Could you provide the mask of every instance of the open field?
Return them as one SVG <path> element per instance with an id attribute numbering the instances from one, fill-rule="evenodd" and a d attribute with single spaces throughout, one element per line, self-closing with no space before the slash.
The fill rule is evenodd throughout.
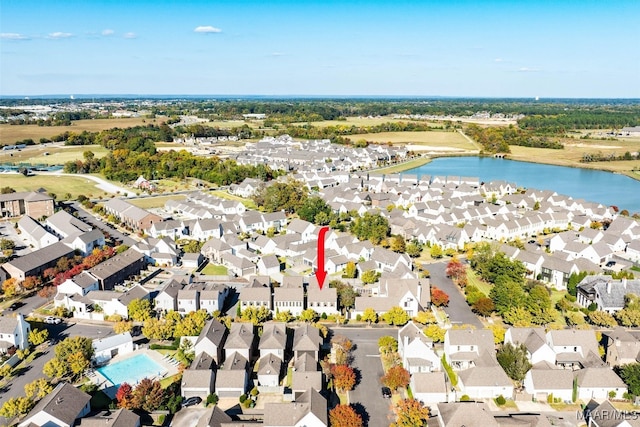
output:
<path id="1" fill-rule="evenodd" d="M 10 151 L 0 151 L 0 163 L 29 163 L 35 165 L 39 164 L 56 165 L 62 165 L 67 162 L 82 159 L 84 151 L 92 151 L 97 159 L 105 156 L 109 153 L 107 149 L 98 145 L 76 146 L 50 145 L 44 146 L 37 145 L 28 147 L 19 151 L 14 150 Z M 47 156 L 43 153 L 49 153 Z"/>
<path id="2" fill-rule="evenodd" d="M 414 122 L 428 125 L 434 127 L 441 127 L 442 123 L 402 119 L 397 119 L 390 117 L 349 117 L 344 120 L 329 120 L 314 122 L 303 122 L 291 123 L 294 125 L 303 125 L 310 124 L 317 127 L 340 126 L 376 126 L 384 123 L 401 122 Z"/>
<path id="3" fill-rule="evenodd" d="M 215 190 L 210 192 L 212 195 L 220 197 L 225 199 L 239 201 L 244 204 L 246 208 L 251 209 L 258 209 L 254 202 L 250 199 L 246 199 L 238 196 L 232 195 L 225 191 L 221 190 Z"/>
<path id="4" fill-rule="evenodd" d="M 423 165 L 428 163 L 432 160 L 427 157 L 422 157 L 414 159 L 395 165 L 391 166 L 373 170 L 370 172 L 373 174 L 386 174 L 397 173 L 412 169 Z"/>
<path id="5" fill-rule="evenodd" d="M 26 177 L 21 174 L 0 174 L 0 180 L 2 187 L 7 186 L 13 188 L 17 191 L 34 191 L 43 188 L 50 192 L 55 193 L 59 199 L 63 199 L 67 193 L 71 194 L 72 198 L 76 198 L 78 195 L 82 194 L 88 197 L 92 197 L 105 196 L 109 194 L 98 188 L 95 182 L 79 176 L 62 176 L 40 175 Z"/>
<path id="6" fill-rule="evenodd" d="M 179 194 L 174 195 L 158 196 L 130 199 L 129 202 L 134 205 L 144 209 L 158 208 L 163 207 L 168 200 L 184 200 L 186 196 Z"/>
<path id="7" fill-rule="evenodd" d="M 254 129 L 262 128 L 263 124 L 263 120 L 253 120 L 249 121 L 241 120 L 213 120 L 215 121 L 200 123 L 205 126 L 220 128 L 223 129 L 228 129 L 236 127 L 240 127 L 246 125 Z"/>
<path id="8" fill-rule="evenodd" d="M 447 151 L 476 150 L 476 147 L 472 144 L 458 132 L 434 131 L 419 131 L 415 132 L 391 132 L 364 134 L 349 135 L 348 137 L 353 141 L 364 139 L 371 142 L 380 143 L 407 144 L 410 149 L 417 150 L 424 149 L 438 151 Z"/>
<path id="9" fill-rule="evenodd" d="M 621 155 L 628 151 L 633 152 L 640 152 L 640 141 L 623 139 L 613 141 L 593 140 L 580 140 L 568 139 L 563 141 L 565 148 L 560 150 L 514 146 L 510 146 L 511 152 L 507 157 L 516 160 L 575 167 L 602 170 L 625 174 L 635 179 L 640 179 L 640 175 L 637 171 L 640 167 L 640 160 L 581 163 L 580 161 L 585 153 L 599 153 L 607 154 L 612 153 Z"/>
<path id="10" fill-rule="evenodd" d="M 85 131 L 95 132 L 116 127 L 123 128 L 147 124 L 159 124 L 167 118 L 160 116 L 154 119 L 136 118 L 89 119 L 75 121 L 69 126 L 49 126 L 27 125 L 18 125 L 0 124 L 0 145 L 14 144 L 14 143 L 31 137 L 37 144 L 40 138 L 50 138 L 68 131 L 73 132 L 80 132 Z"/>

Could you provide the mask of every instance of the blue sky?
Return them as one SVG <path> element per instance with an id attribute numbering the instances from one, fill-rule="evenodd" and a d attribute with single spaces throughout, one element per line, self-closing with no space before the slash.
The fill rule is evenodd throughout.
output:
<path id="1" fill-rule="evenodd" d="M 85 94 L 189 94 L 465 96 L 498 97 L 585 97 L 640 98 L 640 0 L 507 0 L 475 1 L 455 0 L 399 1 L 232 1 L 2 0 L 0 7 L 0 95 Z"/>

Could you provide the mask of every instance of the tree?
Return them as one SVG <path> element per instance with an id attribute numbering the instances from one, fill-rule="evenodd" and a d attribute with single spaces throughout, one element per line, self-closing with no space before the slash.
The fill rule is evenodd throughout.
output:
<path id="1" fill-rule="evenodd" d="M 378 244 L 389 235 L 390 227 L 387 219 L 381 216 L 379 213 L 373 214 L 366 212 L 363 216 L 355 219 L 351 225 L 351 231 L 361 240 L 368 240 L 377 245 Z"/>
<path id="2" fill-rule="evenodd" d="M 431 290 L 431 301 L 434 305 L 438 307 L 441 306 L 447 306 L 449 302 L 449 296 L 445 292 L 438 288 L 432 285 Z"/>
<path id="3" fill-rule="evenodd" d="M 627 327 L 635 327 L 640 326 L 640 310 L 636 309 L 625 308 L 616 312 L 615 316 L 620 325 Z"/>
<path id="4" fill-rule="evenodd" d="M 411 242 L 406 245 L 406 253 L 409 257 L 414 258 L 416 258 L 420 256 L 422 249 L 418 244 Z"/>
<path id="5" fill-rule="evenodd" d="M 406 250 L 406 244 L 404 238 L 401 236 L 395 236 L 390 239 L 390 248 L 393 252 L 400 253 L 404 253 Z"/>
<path id="6" fill-rule="evenodd" d="M 354 370 L 350 367 L 346 365 L 334 365 L 331 369 L 331 373 L 333 380 L 333 385 L 339 392 L 344 393 L 353 389 L 355 385 L 356 381 L 356 376 Z"/>
<path id="7" fill-rule="evenodd" d="M 377 314 L 373 308 L 366 308 L 363 312 L 361 319 L 366 322 L 370 325 L 372 323 L 377 323 L 378 319 L 378 315 Z"/>
<path id="8" fill-rule="evenodd" d="M 18 291 L 18 284 L 16 279 L 14 278 L 9 278 L 4 281 L 2 285 L 2 290 L 5 296 L 5 298 L 10 298 L 16 295 Z"/>
<path id="9" fill-rule="evenodd" d="M 605 311 L 593 311 L 588 313 L 588 317 L 589 321 L 596 326 L 613 327 L 617 326 L 617 323 L 614 317 L 609 313 Z"/>
<path id="10" fill-rule="evenodd" d="M 6 186 L 7 187 L 2 187 L 0 190 L 0 194 L 9 194 L 17 192 L 12 187 Z M 3 247 L 2 249 L 4 249 Z"/>
<path id="11" fill-rule="evenodd" d="M 298 209 L 296 213 L 297 213 L 300 218 L 304 220 L 312 223 L 316 222 L 316 218 L 319 213 L 323 213 L 328 216 L 332 214 L 331 207 L 321 198 L 316 196 L 312 196 L 307 198 Z"/>
<path id="12" fill-rule="evenodd" d="M 427 426 L 427 421 L 430 415 L 429 409 L 416 399 L 411 398 L 409 399 L 402 399 L 394 406 L 394 410 L 396 417 L 395 423 L 390 425 L 394 427 L 418 427 Z"/>
<path id="13" fill-rule="evenodd" d="M 146 337 L 150 339 L 162 340 L 166 340 L 170 338 L 174 335 L 175 326 L 166 321 L 167 320 L 163 321 L 153 318 L 144 322 L 142 329 L 142 334 Z"/>
<path id="14" fill-rule="evenodd" d="M 551 323 L 556 317 L 557 313 L 553 307 L 553 303 L 551 300 L 549 292 L 545 285 L 540 284 L 534 286 L 529 292 L 526 301 L 525 307 L 531 314 L 533 319 L 532 320 L 534 324 L 544 324 Z"/>
<path id="15" fill-rule="evenodd" d="M 43 398 L 53 391 L 53 387 L 47 380 L 43 378 L 39 378 L 29 383 L 24 386 L 25 394 L 28 399 L 35 400 L 39 400 Z"/>
<path id="16" fill-rule="evenodd" d="M 174 338 L 178 338 L 184 336 L 198 336 L 202 330 L 209 316 L 206 310 L 202 309 L 201 310 L 190 312 L 175 325 L 174 334 Z"/>
<path id="17" fill-rule="evenodd" d="M 275 318 L 275 320 L 279 322 L 283 322 L 287 323 L 293 321 L 294 317 L 289 310 L 284 310 L 286 311 L 281 311 L 276 313 Z"/>
<path id="18" fill-rule="evenodd" d="M 518 282 L 507 279 L 501 279 L 494 285 L 489 294 L 489 296 L 493 301 L 499 314 L 504 314 L 512 308 L 523 307 L 527 298 L 522 285 Z"/>
<path id="19" fill-rule="evenodd" d="M 381 336 L 378 341 L 380 352 L 387 353 L 397 352 L 398 348 L 398 340 L 391 336 Z"/>
<path id="20" fill-rule="evenodd" d="M 364 272 L 361 277 L 362 282 L 366 284 L 372 284 L 378 281 L 378 280 L 380 276 L 375 270 L 371 270 Z"/>
<path id="21" fill-rule="evenodd" d="M 400 387 L 408 387 L 410 380 L 410 373 L 406 369 L 401 366 L 396 365 L 389 368 L 387 372 L 381 379 L 383 384 L 388 387 L 392 390 L 396 390 Z"/>
<path id="22" fill-rule="evenodd" d="M 0 250 L 4 251 L 7 250 L 11 250 L 15 249 L 16 246 L 14 241 L 9 239 L 3 238 L 1 239 L 0 240 Z M 4 194 L 6 193 L 1 193 Z"/>
<path id="23" fill-rule="evenodd" d="M 497 353 L 497 360 L 508 376 L 513 380 L 521 383 L 523 381 L 526 374 L 531 367 L 531 365 L 527 357 L 527 348 L 522 344 L 515 346 L 509 342 L 501 346 Z"/>
<path id="24" fill-rule="evenodd" d="M 630 393 L 635 396 L 640 396 L 640 363 L 632 363 L 621 366 L 618 371 L 619 375 L 628 387 Z"/>
<path id="25" fill-rule="evenodd" d="M 78 378 L 83 374 L 85 370 L 89 368 L 90 364 L 90 360 L 86 359 L 81 351 L 77 351 L 68 355 L 67 361 L 69 368 L 70 372 L 72 373 L 74 378 Z"/>
<path id="26" fill-rule="evenodd" d="M 49 299 L 56 295 L 57 291 L 57 290 L 56 286 L 44 286 L 44 287 L 40 289 L 37 293 L 38 296 L 45 299 Z"/>
<path id="27" fill-rule="evenodd" d="M 253 197 L 254 202 L 268 212 L 274 212 L 282 210 L 290 214 L 298 211 L 307 199 L 307 188 L 299 182 L 294 180 L 290 180 L 286 182 L 276 182 L 257 191 Z"/>
<path id="28" fill-rule="evenodd" d="M 117 391 L 115 396 L 117 403 L 118 407 L 121 408 L 131 409 L 133 404 L 132 399 L 133 399 L 132 390 L 133 392 L 132 386 L 125 382 L 120 385 Z"/>
<path id="29" fill-rule="evenodd" d="M 127 332 L 131 332 L 133 328 L 133 322 L 125 321 L 119 321 L 121 322 L 116 322 L 114 325 L 114 332 L 117 334 L 121 334 Z"/>
<path id="30" fill-rule="evenodd" d="M 357 274 L 356 262 L 350 261 L 346 264 L 344 271 L 344 277 L 347 278 L 355 278 Z"/>
<path id="31" fill-rule="evenodd" d="M 390 325 L 400 326 L 404 325 L 410 321 L 409 315 L 408 315 L 405 310 L 398 306 L 395 306 L 381 316 L 381 320 L 385 322 Z"/>
<path id="32" fill-rule="evenodd" d="M 131 320 L 136 321 L 143 322 L 150 319 L 152 317 L 152 313 L 151 302 L 146 299 L 134 299 L 127 305 L 128 311 L 128 316 Z"/>
<path id="33" fill-rule="evenodd" d="M 508 324 L 518 327 L 528 327 L 533 324 L 533 320 L 532 316 L 526 309 L 519 307 L 513 307 L 506 311 L 503 315 L 503 320 Z"/>
<path id="34" fill-rule="evenodd" d="M 476 301 L 472 306 L 472 310 L 483 317 L 487 317 L 491 315 L 495 309 L 495 305 L 491 299 L 486 297 L 482 297 Z"/>
<path id="35" fill-rule="evenodd" d="M 22 287 L 26 290 L 31 290 L 38 286 L 42 284 L 42 280 L 38 277 L 34 276 L 27 276 L 23 282 L 22 283 Z"/>
<path id="36" fill-rule="evenodd" d="M 456 285 L 463 287 L 465 287 L 467 283 L 467 269 L 466 265 L 461 262 L 457 257 L 453 257 L 448 263 L 445 271 L 447 276 L 449 276 Z"/>
<path id="37" fill-rule="evenodd" d="M 305 310 L 300 313 L 299 318 L 302 321 L 309 323 L 315 323 L 319 318 L 319 314 L 312 309 L 310 308 Z"/>
<path id="38" fill-rule="evenodd" d="M 431 339 L 435 343 L 444 341 L 446 330 L 440 327 L 436 324 L 432 324 L 427 326 L 423 331 L 426 336 Z"/>
<path id="39" fill-rule="evenodd" d="M 255 325 L 260 325 L 269 320 L 270 320 L 272 315 L 270 310 L 265 306 L 261 306 L 259 307 L 248 307 L 241 312 L 241 317 L 243 321 L 251 322 Z"/>
<path id="40" fill-rule="evenodd" d="M 430 250 L 430 256 L 435 259 L 438 259 L 443 257 L 444 253 L 442 247 L 438 245 L 433 245 Z"/>
<path id="41" fill-rule="evenodd" d="M 137 409 L 141 409 L 148 412 L 151 412 L 159 408 L 162 403 L 164 395 L 164 392 L 159 381 L 155 381 L 148 378 L 143 378 L 132 392 L 132 408 Z"/>
<path id="42" fill-rule="evenodd" d="M 358 295 L 351 285 L 350 285 L 338 280 L 334 280 L 329 283 L 329 286 L 336 289 L 339 301 L 341 307 L 346 309 L 354 307 L 355 303 L 355 297 Z"/>
<path id="43" fill-rule="evenodd" d="M 437 323 L 437 320 L 435 316 L 432 311 L 419 311 L 415 317 L 413 318 L 414 322 L 416 322 L 422 324 L 422 325 L 433 324 Z"/>
<path id="44" fill-rule="evenodd" d="M 9 420 L 10 420 L 20 414 L 24 414 L 28 413 L 33 406 L 33 402 L 29 398 L 22 396 L 24 397 L 13 397 L 6 400 L 0 409 L 0 416 L 2 416 Z"/>
<path id="45" fill-rule="evenodd" d="M 349 405 L 340 404 L 335 407 L 329 412 L 329 424 L 333 427 L 363 427 L 363 422 L 362 417 Z"/>
<path id="46" fill-rule="evenodd" d="M 44 329 L 40 330 L 41 329 L 32 329 L 29 333 L 28 338 L 29 342 L 34 346 L 37 346 L 43 343 L 47 340 L 49 335 L 48 330 Z"/>
<path id="47" fill-rule="evenodd" d="M 199 253 L 204 243 L 197 240 L 189 240 L 187 243 L 182 246 L 183 251 L 186 253 Z"/>
<path id="48" fill-rule="evenodd" d="M 505 328 L 499 325 L 493 324 L 495 325 L 491 325 L 487 328 L 492 331 L 494 338 L 494 343 L 497 344 L 501 344 L 503 343 L 505 338 L 506 330 Z"/>
<path id="49" fill-rule="evenodd" d="M 61 379 L 66 376 L 69 369 L 67 363 L 56 358 L 54 358 L 45 363 L 43 367 L 43 373 L 50 378 L 55 379 Z"/>

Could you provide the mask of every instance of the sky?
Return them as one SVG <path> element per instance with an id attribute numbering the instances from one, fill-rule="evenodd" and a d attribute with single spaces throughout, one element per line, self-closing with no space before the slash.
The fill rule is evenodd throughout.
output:
<path id="1" fill-rule="evenodd" d="M 505 0 L 341 1 L 267 0 L 257 1 L 71 0 L 2 0 L 0 4 L 0 96 L 111 94 L 258 95 L 509 97 L 572 98 L 640 98 L 640 0 Z"/>

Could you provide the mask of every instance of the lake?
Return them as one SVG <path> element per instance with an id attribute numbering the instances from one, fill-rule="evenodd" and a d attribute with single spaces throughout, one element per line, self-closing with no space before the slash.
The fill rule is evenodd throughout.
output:
<path id="1" fill-rule="evenodd" d="M 578 199 L 618 206 L 621 210 L 626 209 L 632 212 L 640 212 L 640 182 L 628 177 L 607 172 L 587 169 L 548 165 L 487 157 L 443 157 L 433 159 L 431 163 L 403 172 L 408 174 L 427 175 L 479 177 L 481 181 L 503 180 L 515 183 L 520 187 L 533 188 L 543 190 L 547 189 Z"/>

